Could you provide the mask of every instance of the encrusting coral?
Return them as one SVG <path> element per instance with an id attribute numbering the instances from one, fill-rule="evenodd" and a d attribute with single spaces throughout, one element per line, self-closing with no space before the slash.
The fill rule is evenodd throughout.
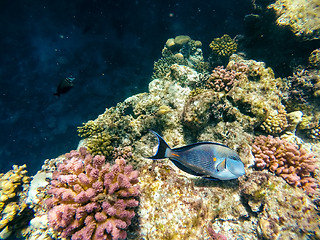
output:
<path id="1" fill-rule="evenodd" d="M 311 67 L 318 68 L 320 68 L 320 48 L 313 50 L 310 55 L 308 60 Z"/>
<path id="2" fill-rule="evenodd" d="M 288 126 L 287 116 L 287 112 L 282 108 L 278 110 L 275 110 L 269 114 L 266 120 L 262 123 L 261 128 L 263 130 L 269 134 L 275 135 L 279 134 L 285 130 Z"/>
<path id="3" fill-rule="evenodd" d="M 318 39 L 320 38 L 320 15 L 319 0 L 278 0 L 272 4 L 267 7 L 270 9 L 274 9 L 278 18 L 276 21 L 278 25 L 285 26 L 290 26 L 290 27 L 295 35 L 300 36 L 307 40 Z"/>
<path id="4" fill-rule="evenodd" d="M 301 187 L 308 193 L 312 194 L 317 186 L 316 179 L 312 175 L 317 168 L 316 163 L 317 159 L 315 158 L 313 154 L 309 153 L 303 148 L 299 148 L 296 144 L 283 140 L 278 137 L 275 138 L 269 135 L 268 137 L 262 135 L 257 137 L 256 138 L 254 143 L 252 146 L 252 151 L 254 155 L 257 167 L 261 169 L 267 168 L 271 171 L 284 178 L 289 184 L 294 186 Z"/>
<path id="5" fill-rule="evenodd" d="M 70 237 L 74 240 L 79 239 L 110 239 L 114 240 L 121 239 L 125 239 L 127 235 L 126 230 L 135 214 L 134 209 L 139 203 L 135 198 L 139 196 L 138 171 L 133 171 L 132 166 L 126 165 L 126 161 L 122 158 L 115 159 L 115 164 L 111 167 L 109 163 L 105 163 L 105 156 L 93 156 L 87 152 L 86 148 L 81 147 L 78 151 L 72 151 L 66 154 L 63 163 L 58 165 L 58 170 L 53 173 L 53 178 L 48 193 L 53 195 L 45 201 L 48 211 L 48 219 L 50 227 L 61 233 L 61 237 Z"/>

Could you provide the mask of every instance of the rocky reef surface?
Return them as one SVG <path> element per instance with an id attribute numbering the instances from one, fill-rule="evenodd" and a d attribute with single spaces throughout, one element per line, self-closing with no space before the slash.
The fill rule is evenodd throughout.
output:
<path id="1" fill-rule="evenodd" d="M 79 128 L 79 134 L 83 138 L 78 147 L 86 147 L 92 155 L 103 155 L 107 162 L 113 164 L 115 160 L 121 158 L 140 172 L 138 177 L 140 187 L 139 204 L 135 210 L 136 214 L 128 224 L 116 227 L 126 232 L 127 239 L 320 239 L 319 210 L 319 155 L 320 151 L 319 134 L 319 94 L 313 94 L 320 77 L 318 69 L 298 70 L 296 74 L 287 78 L 275 78 L 273 71 L 262 62 L 246 59 L 238 54 L 229 55 L 226 64 L 217 67 L 214 61 L 204 61 L 201 42 L 193 40 L 187 36 L 180 36 L 168 40 L 162 52 L 164 56 L 154 64 L 154 74 L 149 85 L 149 91 L 132 96 L 105 111 L 94 120 L 89 121 Z M 222 181 L 211 181 L 190 175 L 180 170 L 169 160 L 153 161 L 145 157 L 154 155 L 158 142 L 149 129 L 159 132 L 171 147 L 177 147 L 201 141 L 209 141 L 222 143 L 237 151 L 245 165 L 246 175 L 236 180 Z M 11 232 L 29 239 L 61 239 L 60 233 L 49 227 L 48 220 L 48 208 L 44 202 L 51 197 L 49 180 L 57 178 L 55 173 L 66 160 L 65 156 L 46 160 L 42 168 L 33 178 L 29 187 L 20 191 L 28 196 L 24 205 L 34 213 L 29 224 L 17 229 L 19 219 L 13 216 L 11 221 L 0 228 L 2 238 L 9 236 Z M 1 181 L 1 218 L 5 217 L 4 207 L 14 201 L 20 202 L 20 198 L 8 199 L 2 197 L 5 186 Z M 260 135 L 267 136 L 278 149 L 269 148 L 268 142 L 259 137 L 260 141 L 254 141 Z M 103 193 L 104 201 L 113 201 L 114 197 L 112 191 Z M 121 190 L 125 177 L 113 179 L 114 184 Z M 92 198 L 86 194 L 86 203 L 101 201 L 95 193 Z M 60 181 L 60 187 L 65 187 L 76 183 Z M 283 140 L 293 145 L 294 147 L 280 147 Z M 108 239 L 121 239 L 125 234 L 115 236 L 111 234 Z M 254 153 L 261 148 L 257 164 Z M 64 197 L 55 195 L 56 199 L 68 199 L 69 195 Z M 120 217 L 121 213 L 114 210 L 112 214 Z M 261 170 L 262 166 L 269 166 L 273 168 Z M 294 168 L 289 164 L 294 157 Z M 235 46 L 231 44 L 222 44 L 218 43 L 222 46 Z M 299 163 L 305 164 L 302 171 Z M 21 177 L 16 182 L 21 185 Z M 58 228 L 63 232 L 63 225 Z M 287 154 L 289 148 L 293 153 Z M 302 90 L 305 94 L 297 94 Z"/>

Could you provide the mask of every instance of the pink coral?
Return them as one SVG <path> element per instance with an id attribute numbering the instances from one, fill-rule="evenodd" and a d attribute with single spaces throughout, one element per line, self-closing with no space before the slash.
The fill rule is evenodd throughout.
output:
<path id="1" fill-rule="evenodd" d="M 61 237 L 70 237 L 74 240 L 80 239 L 84 240 L 95 239 L 125 239 L 127 234 L 126 229 L 131 224 L 131 220 L 135 215 L 134 208 L 139 204 L 136 199 L 139 195 L 138 172 L 133 170 L 132 166 L 126 165 L 126 161 L 122 158 L 115 159 L 116 164 L 111 167 L 109 163 L 105 163 L 105 156 L 99 156 L 92 157 L 86 150 L 86 148 L 80 148 L 79 151 L 72 151 L 66 154 L 63 163 L 58 165 L 58 170 L 53 173 L 53 178 L 48 193 L 52 195 L 46 202 L 48 210 L 48 218 L 50 227 L 61 233 Z"/>
<path id="2" fill-rule="evenodd" d="M 297 145 L 281 139 L 278 137 L 275 138 L 271 136 L 257 136 L 252 147 L 252 151 L 255 157 L 256 166 L 261 169 L 267 168 L 271 171 L 282 177 L 290 184 L 296 186 L 301 187 L 308 193 L 312 194 L 317 186 L 316 181 L 312 176 L 312 175 L 317 167 L 316 164 L 317 159 L 315 158 L 313 154 L 309 153 L 304 149 L 297 146 Z"/>
<path id="3" fill-rule="evenodd" d="M 215 90 L 220 92 L 221 91 L 229 92 L 234 85 L 243 77 L 243 72 L 238 72 L 234 70 L 225 69 L 223 66 L 217 66 L 212 72 L 206 83 L 206 87 L 209 88 L 215 89 Z"/>

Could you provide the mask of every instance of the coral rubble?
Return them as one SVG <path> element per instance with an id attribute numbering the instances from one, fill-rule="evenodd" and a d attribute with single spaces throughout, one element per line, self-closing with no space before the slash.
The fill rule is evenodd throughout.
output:
<path id="1" fill-rule="evenodd" d="M 62 164 L 58 164 L 58 170 L 53 173 L 53 177 L 48 192 L 52 196 L 45 201 L 48 209 L 48 219 L 50 227 L 61 233 L 61 237 L 68 237 L 72 236 L 72 240 L 79 239 L 125 239 L 127 235 L 126 232 L 127 227 L 131 224 L 131 220 L 135 215 L 133 208 L 137 206 L 138 202 L 135 198 L 139 195 L 138 178 L 138 171 L 133 171 L 132 166 L 126 166 L 126 161 L 122 158 L 115 159 L 116 164 L 111 167 L 109 163 L 105 164 L 105 158 L 98 155 L 94 157 L 90 154 L 83 147 L 76 151 L 71 151 L 66 157 Z"/>

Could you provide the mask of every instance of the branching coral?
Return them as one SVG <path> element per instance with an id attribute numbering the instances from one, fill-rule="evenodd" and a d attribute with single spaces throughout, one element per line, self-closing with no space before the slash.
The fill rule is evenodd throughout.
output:
<path id="1" fill-rule="evenodd" d="M 113 139 L 112 138 L 108 133 L 104 132 L 95 135 L 88 139 L 87 146 L 89 152 L 93 155 L 102 155 L 106 157 L 108 157 L 112 155 L 113 147 L 111 144 Z"/>
<path id="2" fill-rule="evenodd" d="M 217 66 L 212 72 L 210 76 L 207 80 L 206 83 L 206 87 L 210 89 L 213 89 L 217 91 L 223 91 L 227 92 L 230 91 L 233 86 L 240 81 L 243 76 L 243 72 L 237 72 L 234 70 L 230 70 L 226 69 L 222 66 Z"/>
<path id="3" fill-rule="evenodd" d="M 94 135 L 103 131 L 104 129 L 103 127 L 99 125 L 94 121 L 91 120 L 86 123 L 83 123 L 83 126 L 80 127 L 79 126 L 77 130 L 80 137 L 86 138 Z"/>
<path id="4" fill-rule="evenodd" d="M 298 71 L 291 76 L 287 78 L 288 86 L 287 95 L 285 99 L 287 107 L 287 110 L 302 110 L 306 109 L 308 110 L 319 107 L 317 103 L 319 99 L 320 95 L 320 74 L 319 70 L 304 70 Z"/>
<path id="5" fill-rule="evenodd" d="M 138 172 L 133 170 L 132 166 L 126 166 L 126 162 L 122 157 L 115 160 L 116 164 L 111 167 L 109 163 L 105 163 L 105 156 L 93 156 L 87 152 L 86 148 L 80 148 L 79 151 L 72 151 L 66 155 L 66 157 L 62 164 L 58 165 L 58 170 L 53 173 L 53 177 L 48 194 L 53 195 L 45 201 L 48 209 L 48 218 L 50 227 L 61 233 L 61 237 L 68 237 L 72 236 L 72 240 L 81 239 L 126 239 L 126 229 L 131 223 L 131 219 L 135 216 L 134 209 L 139 203 L 135 198 L 139 196 Z"/>
<path id="6" fill-rule="evenodd" d="M 316 179 L 314 179 L 312 175 L 317 167 L 316 164 L 316 159 L 313 154 L 307 153 L 306 149 L 300 148 L 295 144 L 290 143 L 277 137 L 275 139 L 271 136 L 257 136 L 252 147 L 252 151 L 255 157 L 256 166 L 261 169 L 267 168 L 271 171 L 282 177 L 290 184 L 296 186 L 301 187 L 308 193 L 313 193 L 317 186 Z"/>
<path id="7" fill-rule="evenodd" d="M 229 35 L 225 34 L 220 38 L 215 38 L 209 45 L 212 50 L 212 52 L 216 55 L 225 57 L 226 56 L 230 56 L 237 51 L 237 44 Z"/>

